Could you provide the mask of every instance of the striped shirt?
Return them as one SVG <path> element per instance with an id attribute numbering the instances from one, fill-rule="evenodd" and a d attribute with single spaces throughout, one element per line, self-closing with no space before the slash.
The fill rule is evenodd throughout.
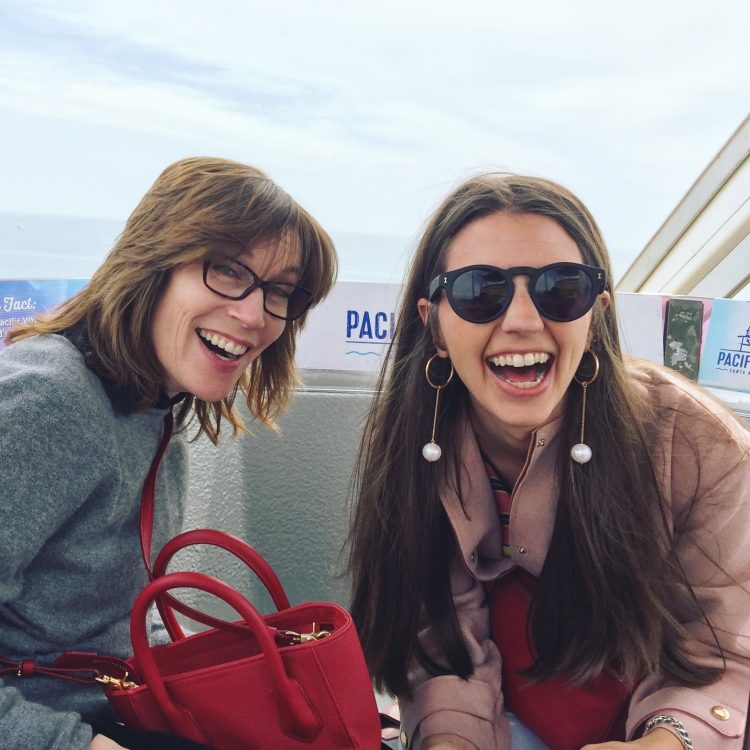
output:
<path id="1" fill-rule="evenodd" d="M 510 539 L 509 535 L 511 504 L 511 489 L 505 479 L 486 456 L 482 454 L 484 465 L 494 494 L 497 507 L 500 516 L 502 533 L 502 549 L 504 557 L 510 557 Z"/>

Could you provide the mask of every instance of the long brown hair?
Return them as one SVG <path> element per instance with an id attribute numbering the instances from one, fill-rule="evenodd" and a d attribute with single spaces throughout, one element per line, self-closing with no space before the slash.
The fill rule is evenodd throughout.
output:
<path id="1" fill-rule="evenodd" d="M 313 306 L 326 296 L 334 282 L 337 264 L 333 242 L 313 217 L 259 169 L 237 162 L 218 158 L 197 157 L 180 160 L 164 170 L 133 211 L 115 245 L 84 288 L 51 313 L 8 333 L 8 343 L 36 334 L 61 333 L 81 324 L 90 345 L 86 364 L 116 384 L 134 386 L 140 398 L 139 408 L 153 406 L 160 394 L 163 375 L 153 347 L 150 322 L 153 311 L 173 269 L 207 256 L 218 243 L 231 244 L 243 251 L 258 243 L 290 236 L 299 240 L 302 273 L 298 283 L 313 293 Z M 307 314 L 286 325 L 279 339 L 254 360 L 232 393 L 220 401 L 210 403 L 188 396 L 177 415 L 181 425 L 193 408 L 202 432 L 216 443 L 222 418 L 226 418 L 235 432 L 242 427 L 241 417 L 233 405 L 238 389 L 245 395 L 250 413 L 264 424 L 273 425 L 274 418 L 284 409 L 295 381 L 294 360 L 296 335 L 305 325 Z"/>
<path id="2" fill-rule="evenodd" d="M 431 433 L 435 397 L 424 376 L 425 363 L 434 352 L 438 332 L 434 305 L 425 327 L 416 309 L 432 278 L 443 271 L 449 243 L 468 223 L 500 211 L 537 214 L 553 219 L 575 240 L 585 263 L 606 269 L 610 306 L 595 305 L 592 321 L 593 343 L 602 367 L 598 378 L 588 389 L 587 441 L 597 446 L 597 464 L 608 469 L 598 472 L 572 462 L 562 450 L 556 468 L 559 499 L 553 535 L 532 608 L 532 631 L 538 657 L 529 674 L 541 678 L 564 672 L 574 681 L 583 681 L 616 664 L 631 683 L 643 674 L 660 671 L 686 684 L 705 684 L 716 677 L 716 671 L 692 664 L 675 611 L 701 614 L 675 556 L 668 520 L 647 449 L 645 429 L 650 414 L 626 374 L 619 343 L 610 262 L 601 233 L 585 205 L 566 188 L 547 180 L 508 174 L 486 174 L 469 179 L 454 190 L 431 217 L 421 239 L 407 277 L 395 333 L 364 430 L 354 476 L 349 565 L 353 581 L 352 611 L 376 686 L 396 695 L 409 694 L 406 672 L 415 659 L 431 673 L 469 676 L 473 668 L 458 625 L 449 584 L 449 567 L 457 545 L 438 494 L 441 484 L 453 485 L 461 498 L 458 443 L 452 440 L 466 411 L 467 390 L 457 375 L 442 394 L 439 421 L 444 460 L 429 464 L 421 458 L 421 448 Z M 566 401 L 560 445 L 577 444 L 582 389 L 571 387 Z M 441 648 L 442 662 L 438 664 L 423 651 L 416 634 L 425 615 Z"/>

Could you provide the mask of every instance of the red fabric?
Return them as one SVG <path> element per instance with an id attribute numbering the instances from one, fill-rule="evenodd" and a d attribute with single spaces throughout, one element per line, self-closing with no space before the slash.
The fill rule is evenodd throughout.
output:
<path id="1" fill-rule="evenodd" d="M 130 728 L 173 733 L 219 750 L 257 748 L 327 750 L 334 748 L 380 749 L 380 722 L 371 684 L 354 626 L 348 613 L 333 603 L 308 603 L 263 616 L 235 589 L 213 578 L 197 573 L 172 573 L 157 577 L 141 592 L 132 611 L 131 628 L 134 656 L 129 662 L 131 678 L 141 686 L 130 690 L 106 689 L 106 694 L 120 719 Z M 146 612 L 151 602 L 165 592 L 178 587 L 191 587 L 211 592 L 227 601 L 241 614 L 246 625 L 242 628 L 215 628 L 162 646 L 150 647 L 146 638 Z M 321 640 L 280 647 L 273 639 L 277 631 L 311 632 L 314 623 L 332 633 Z"/>
<path id="2" fill-rule="evenodd" d="M 535 684 L 520 672 L 532 665 L 534 659 L 528 628 L 528 618 L 531 601 L 536 585 L 536 578 L 518 568 L 493 584 L 489 594 L 492 636 L 502 655 L 502 681 L 505 706 L 513 713 L 552 750 L 578 750 L 586 744 L 625 739 L 625 724 L 629 694 L 626 686 L 610 675 L 602 675 L 581 687 L 571 686 L 563 677 L 555 677 Z"/>

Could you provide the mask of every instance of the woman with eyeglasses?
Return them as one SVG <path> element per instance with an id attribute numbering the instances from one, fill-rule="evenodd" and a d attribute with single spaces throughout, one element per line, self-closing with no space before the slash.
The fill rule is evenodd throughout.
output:
<path id="1" fill-rule="evenodd" d="M 175 431 L 157 476 L 153 553 L 180 531 L 186 497 L 186 439 L 203 433 L 215 444 L 225 427 L 236 435 L 244 426 L 236 401 L 240 396 L 253 418 L 269 426 L 286 404 L 294 381 L 295 341 L 309 310 L 329 292 L 335 276 L 336 258 L 331 239 L 312 217 L 259 169 L 217 158 L 189 158 L 165 168 L 129 218 L 123 232 L 86 287 L 53 312 L 8 334 L 10 345 L 0 353 L 0 508 L 0 654 L 7 660 L 49 666 L 62 651 L 77 651 L 126 656 L 130 653 L 129 616 L 135 597 L 147 582 L 139 538 L 141 488 L 173 411 Z M 5 750 L 59 749 L 84 750 L 197 747 L 170 736 L 130 732 L 115 724 L 100 687 L 37 677 L 18 679 L 13 668 L 0 671 L 0 746 Z"/>
<path id="2" fill-rule="evenodd" d="M 645 750 L 740 750 L 745 727 L 750 677 L 750 432 L 697 386 L 661 366 L 623 359 L 619 344 L 609 258 L 596 223 L 580 199 L 548 180 L 504 174 L 469 178 L 443 201 L 426 227 L 408 273 L 394 338 L 362 439 L 355 475 L 356 504 L 350 538 L 354 617 L 376 687 L 399 698 L 403 747 L 437 750 L 603 750 L 629 746 Z"/>

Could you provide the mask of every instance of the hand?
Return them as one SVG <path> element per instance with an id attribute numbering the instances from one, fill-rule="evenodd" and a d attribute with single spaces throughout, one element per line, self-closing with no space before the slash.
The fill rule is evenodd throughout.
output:
<path id="1" fill-rule="evenodd" d="M 472 743 L 456 735 L 434 735 L 425 739 L 421 745 L 422 750 L 477 750 L 476 746 Z"/>
<path id="2" fill-rule="evenodd" d="M 98 734 L 93 737 L 88 750 L 128 750 L 110 738 L 100 734 Z"/>
<path id="3" fill-rule="evenodd" d="M 683 750 L 682 742 L 671 732 L 662 728 L 656 728 L 640 739 L 628 742 L 609 742 L 585 745 L 581 750 L 635 750 L 636 746 L 640 750 Z M 630 748 L 626 747 L 630 744 Z"/>

